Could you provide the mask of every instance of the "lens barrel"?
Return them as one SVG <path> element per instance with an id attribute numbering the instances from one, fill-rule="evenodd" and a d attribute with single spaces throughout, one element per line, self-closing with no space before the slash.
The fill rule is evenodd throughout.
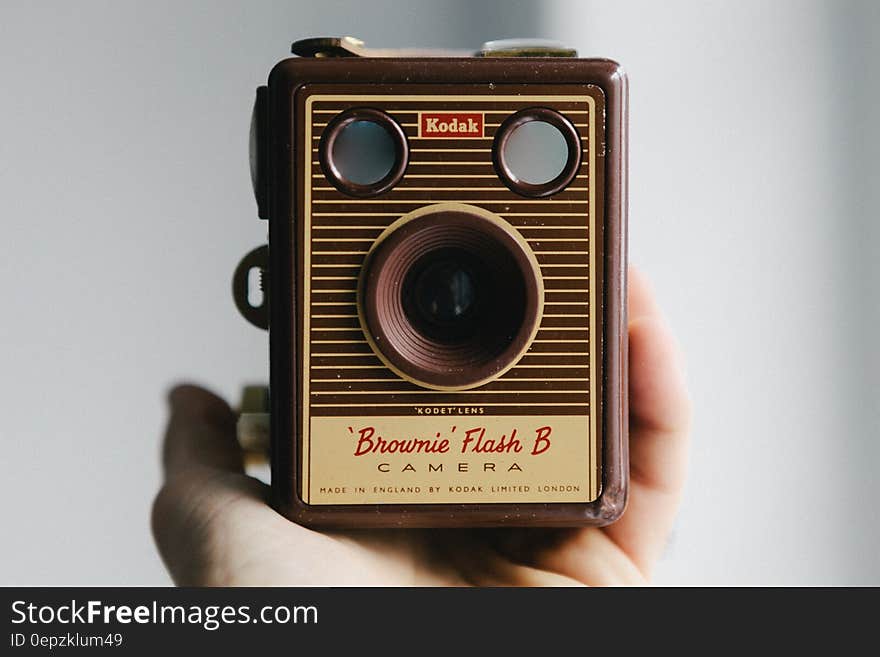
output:
<path id="1" fill-rule="evenodd" d="M 385 364 L 402 377 L 428 389 L 459 390 L 480 386 L 502 375 L 518 361 L 531 344 L 540 322 L 543 308 L 543 285 L 537 261 L 527 243 L 513 227 L 489 211 L 463 204 L 438 204 L 417 210 L 394 223 L 377 240 L 365 262 L 359 283 L 358 302 L 361 325 L 372 347 Z"/>

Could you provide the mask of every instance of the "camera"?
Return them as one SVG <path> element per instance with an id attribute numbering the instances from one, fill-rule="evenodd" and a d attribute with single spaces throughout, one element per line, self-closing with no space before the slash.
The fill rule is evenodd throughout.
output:
<path id="1" fill-rule="evenodd" d="M 411 527 L 574 526 L 610 524 L 623 512 L 627 496 L 626 217 L 627 79 L 617 62 L 583 58 L 559 44 L 531 40 L 490 42 L 475 52 L 371 50 L 354 38 L 310 38 L 293 44 L 295 56 L 278 62 L 257 94 L 251 129 L 251 169 L 260 217 L 268 220 L 268 243 L 247 254 L 233 276 L 233 293 L 242 315 L 269 332 L 269 384 L 267 400 L 273 505 L 294 522 L 315 527 Z"/>

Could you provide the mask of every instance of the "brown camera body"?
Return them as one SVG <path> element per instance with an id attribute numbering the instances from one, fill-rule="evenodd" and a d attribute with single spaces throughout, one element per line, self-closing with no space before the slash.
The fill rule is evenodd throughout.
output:
<path id="1" fill-rule="evenodd" d="M 568 57 L 502 57 L 485 53 L 476 57 L 368 56 L 305 56 L 281 60 L 258 93 L 254 119 L 252 164 L 260 214 L 269 224 L 268 254 L 263 250 L 267 300 L 262 308 L 250 309 L 252 321 L 263 312 L 270 337 L 270 450 L 273 505 L 293 522 L 316 527 L 456 527 L 605 525 L 620 517 L 627 497 L 626 166 L 627 80 L 619 65 L 609 60 Z M 555 127 L 565 144 L 564 164 L 551 180 L 532 181 L 517 172 L 505 153 L 516 130 L 535 121 Z M 391 162 L 376 179 L 349 178 L 339 150 L 352 125 L 367 126 L 387 141 Z"/>

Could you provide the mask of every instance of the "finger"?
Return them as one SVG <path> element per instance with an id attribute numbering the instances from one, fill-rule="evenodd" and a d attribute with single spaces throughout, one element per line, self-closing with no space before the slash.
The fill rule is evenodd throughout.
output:
<path id="1" fill-rule="evenodd" d="M 248 550 L 237 549 L 236 542 L 275 532 L 274 525 L 284 520 L 266 504 L 267 490 L 265 484 L 244 475 L 215 470 L 202 469 L 198 475 L 173 477 L 162 487 L 153 504 L 151 522 L 154 539 L 163 561 L 176 584 L 190 586 L 199 585 L 228 584 L 236 574 L 232 566 L 237 554 L 247 554 Z"/>
<path id="2" fill-rule="evenodd" d="M 630 450 L 632 479 L 654 490 L 671 493 L 678 492 L 684 484 L 691 410 L 681 360 L 674 338 L 666 324 L 661 319 L 643 318 L 630 325 Z"/>
<path id="3" fill-rule="evenodd" d="M 534 565 L 543 571 L 549 571 L 589 586 L 644 586 L 646 582 L 643 574 L 630 557 L 604 532 L 596 528 L 573 530 L 566 540 L 551 549 L 539 551 L 533 558 Z"/>
<path id="4" fill-rule="evenodd" d="M 627 510 L 619 521 L 604 531 L 625 551 L 645 575 L 649 576 L 666 543 L 677 511 L 686 471 L 690 418 L 690 403 L 686 387 L 682 361 L 674 337 L 662 317 L 649 285 L 637 271 L 630 276 L 629 372 L 631 486 Z"/>
<path id="5" fill-rule="evenodd" d="M 627 315 L 630 323 L 644 316 L 660 316 L 661 312 L 654 293 L 653 287 L 645 274 L 635 267 L 630 266 L 627 273 L 627 292 L 628 296 L 627 303 Z"/>
<path id="6" fill-rule="evenodd" d="M 517 587 L 576 587 L 584 585 L 581 581 L 558 573 L 515 563 L 496 555 L 492 555 L 481 561 L 472 563 L 474 567 L 464 572 L 466 579 L 475 586 L 486 587 L 512 586 Z"/>
<path id="7" fill-rule="evenodd" d="M 191 385 L 180 385 L 171 390 L 168 397 L 171 410 L 171 414 L 163 445 L 163 461 L 166 478 L 183 471 L 198 467 L 235 472 L 243 472 L 243 455 L 236 436 L 236 417 L 225 401 L 205 389 Z"/>
<path id="8" fill-rule="evenodd" d="M 630 272 L 629 299 L 629 383 L 630 455 L 633 479 L 654 489 L 677 492 L 683 484 L 685 472 L 691 409 L 684 373 L 683 359 L 674 336 L 663 317 L 650 284 L 641 272 L 632 268 Z"/>
<path id="9" fill-rule="evenodd" d="M 646 585 L 644 576 L 631 559 L 607 534 L 596 528 L 588 529 L 492 530 L 488 540 L 493 547 L 516 563 L 534 567 L 541 572 L 549 572 L 589 586 L 633 585 Z"/>
<path id="10" fill-rule="evenodd" d="M 445 558 L 455 569 L 466 582 L 476 586 L 514 586 L 527 587 L 550 586 L 582 586 L 583 582 L 554 568 L 544 568 L 532 563 L 524 563 L 514 560 L 485 541 L 481 532 L 451 532 L 446 535 Z"/>

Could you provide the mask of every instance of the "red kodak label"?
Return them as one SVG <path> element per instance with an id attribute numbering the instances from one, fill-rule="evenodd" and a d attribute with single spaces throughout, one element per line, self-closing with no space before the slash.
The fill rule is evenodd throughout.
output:
<path id="1" fill-rule="evenodd" d="M 477 112 L 422 112 L 419 116 L 419 137 L 426 138 L 480 138 L 484 136 L 484 114 Z"/>

